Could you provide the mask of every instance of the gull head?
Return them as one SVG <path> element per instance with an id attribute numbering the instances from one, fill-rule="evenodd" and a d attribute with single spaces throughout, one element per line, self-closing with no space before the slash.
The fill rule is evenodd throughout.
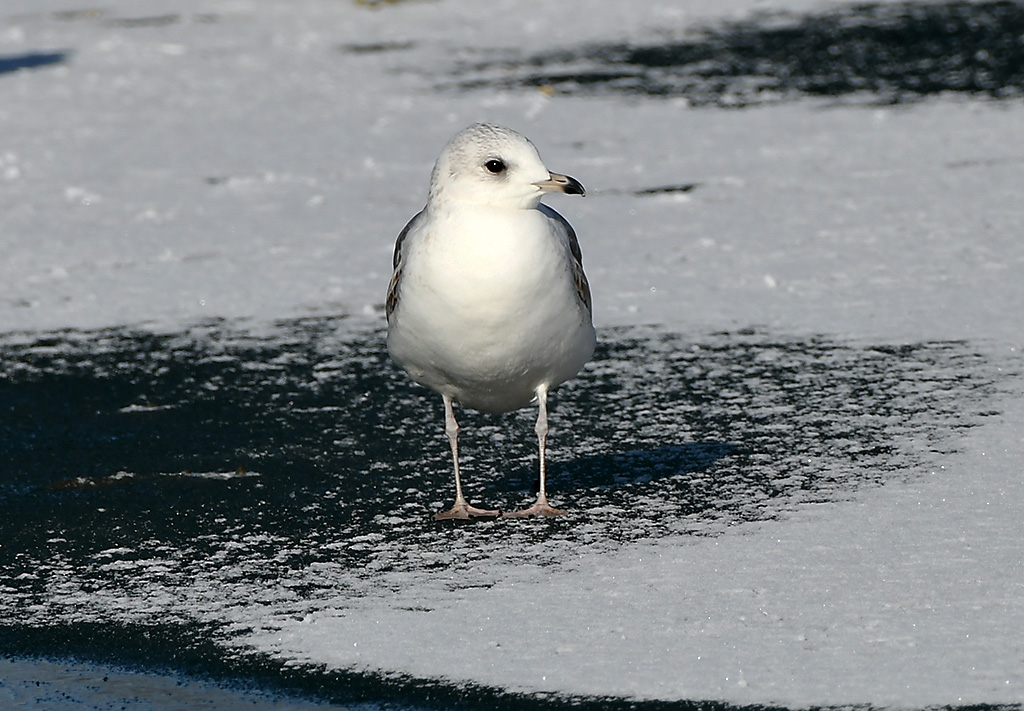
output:
<path id="1" fill-rule="evenodd" d="M 432 175 L 428 204 L 449 203 L 468 203 L 500 207 L 527 209 L 536 207 L 545 192 L 585 195 L 584 187 L 575 179 L 565 175 L 550 172 L 544 165 L 535 146 L 524 136 L 510 129 L 490 124 L 474 124 L 461 131 L 445 146 L 435 164 Z"/>

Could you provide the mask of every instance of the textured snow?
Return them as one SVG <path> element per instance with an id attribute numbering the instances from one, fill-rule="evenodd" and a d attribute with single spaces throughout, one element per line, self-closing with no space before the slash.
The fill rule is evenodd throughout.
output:
<path id="1" fill-rule="evenodd" d="M 797 504 L 776 519 L 736 524 L 699 537 L 678 533 L 583 551 L 556 564 L 491 557 L 476 575 L 453 580 L 440 568 L 383 571 L 371 586 L 308 601 L 276 586 L 246 607 L 220 605 L 222 579 L 198 580 L 193 589 L 115 600 L 76 585 L 71 567 L 63 593 L 84 618 L 140 619 L 167 611 L 234 629 L 230 645 L 298 664 L 468 682 L 514 691 L 803 705 L 874 704 L 900 707 L 1019 702 L 1024 698 L 1024 519 L 1022 351 L 1024 104 L 940 96 L 907 106 L 837 105 L 811 99 L 732 111 L 640 97 L 550 95 L 544 91 L 439 90 L 459 64 L 474 64 L 495 48 L 527 54 L 603 40 L 635 40 L 772 7 L 797 12 L 840 2 L 608 3 L 582 13 L 576 3 L 381 3 L 231 1 L 90 3 L 8 0 L 0 11 L 0 57 L 65 52 L 67 60 L 0 74 L 0 329 L 8 343 L 57 330 L 131 326 L 173 334 L 214 318 L 244 322 L 255 331 L 284 319 L 345 315 L 352 332 L 380 327 L 394 235 L 423 204 L 430 166 L 447 138 L 473 120 L 503 122 L 532 137 L 550 168 L 581 180 L 588 199 L 556 202 L 578 231 L 600 328 L 652 325 L 666 332 L 697 334 L 744 330 L 897 345 L 966 340 L 999 374 L 985 423 L 962 431 L 929 469 L 828 502 Z M 103 549 L 96 559 L 155 578 L 168 571 L 164 558 L 131 560 L 130 550 Z M 340 545 L 386 546 L 375 532 Z M 124 403 L 127 414 L 148 417 L 143 403 Z M 214 471 L 192 475 L 213 482 L 236 475 Z M 278 545 L 272 537 L 239 545 Z"/>
<path id="2" fill-rule="evenodd" d="M 846 503 L 805 506 L 786 520 L 740 526 L 720 537 L 629 546 L 614 553 L 586 554 L 554 567 L 486 571 L 499 582 L 452 592 L 447 580 L 416 580 L 412 587 L 384 576 L 387 600 L 347 600 L 254 640 L 257 645 L 293 657 L 343 666 L 398 669 L 416 675 L 473 681 L 520 690 L 542 690 L 657 699 L 709 698 L 744 703 L 893 705 L 899 707 L 1020 701 L 1022 679 L 1020 622 L 1024 613 L 1024 574 L 1019 545 L 1024 528 L 1019 519 L 1006 520 L 1024 496 L 1024 483 L 1013 472 L 1021 443 L 1020 429 L 994 426 L 983 439 L 933 477 L 901 487 L 898 496 L 882 487 Z"/>

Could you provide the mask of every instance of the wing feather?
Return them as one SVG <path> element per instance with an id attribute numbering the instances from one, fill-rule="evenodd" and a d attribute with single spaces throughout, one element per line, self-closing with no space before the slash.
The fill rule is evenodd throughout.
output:
<path id="1" fill-rule="evenodd" d="M 393 274 L 389 284 L 385 304 L 387 317 L 389 321 L 398 304 L 403 262 L 403 250 L 406 239 L 415 226 L 422 220 L 423 210 L 412 218 L 401 231 L 396 241 L 393 257 Z"/>
<path id="2" fill-rule="evenodd" d="M 538 206 L 541 212 L 561 225 L 565 231 L 571 256 L 571 266 L 578 299 L 585 307 L 588 313 L 592 313 L 592 300 L 590 287 L 582 265 L 582 255 L 577 236 L 571 224 L 559 213 L 545 204 L 542 203 Z"/>

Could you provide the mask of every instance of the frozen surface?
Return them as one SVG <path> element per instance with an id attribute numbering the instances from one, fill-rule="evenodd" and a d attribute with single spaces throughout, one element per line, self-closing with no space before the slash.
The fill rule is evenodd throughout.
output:
<path id="1" fill-rule="evenodd" d="M 488 583 L 453 593 L 448 580 L 380 580 L 391 591 L 387 604 L 370 600 L 319 611 L 255 642 L 285 655 L 346 666 L 392 667 L 417 675 L 466 679 L 509 688 L 670 699 L 707 698 L 742 703 L 924 705 L 1019 701 L 1022 692 L 1020 620 L 1024 619 L 1020 541 L 1024 531 L 1019 519 L 1008 523 L 1002 511 L 1015 509 L 1024 495 L 1020 477 L 1013 475 L 1020 432 L 994 427 L 995 438 L 951 460 L 942 475 L 902 487 L 898 497 L 883 487 L 840 505 L 806 506 L 784 520 L 741 526 L 720 537 L 630 546 L 564 561 L 561 568 L 488 569 Z"/>
<path id="2" fill-rule="evenodd" d="M 229 689 L 168 674 L 143 674 L 126 669 L 67 662 L 57 663 L 38 660 L 4 660 L 0 661 L 0 700 L 7 709 L 35 707 L 55 711 L 121 711 L 127 708 L 135 710 L 192 711 L 199 709 L 214 709 L 221 711 L 259 710 L 324 711 L 332 707 L 294 697 L 276 696 L 250 691 Z"/>
<path id="3" fill-rule="evenodd" d="M 7 645 L 97 625 L 107 634 L 152 625 L 200 625 L 225 658 L 268 659 L 290 669 L 438 680 L 516 692 L 789 705 L 865 703 L 903 707 L 1020 702 L 1024 697 L 1024 638 L 1022 316 L 1024 305 L 1024 103 L 949 92 L 902 105 L 805 97 L 730 110 L 677 98 L 516 86 L 525 59 L 594 45 L 676 40 L 704 23 L 758 20 L 760 11 L 822 12 L 839 2 L 617 3 L 541 3 L 153 2 L 62 3 L 15 0 L 0 8 L 0 306 L 5 390 L 18 414 L 0 429 L 12 453 L 50 436 L 58 454 L 86 423 L 129 422 L 152 449 L 131 450 L 131 437 L 87 448 L 70 464 L 57 457 L 0 485 L 0 505 L 50 501 L 38 532 L 8 531 L 0 588 Z M 567 387 L 553 424 L 562 432 L 561 489 L 581 512 L 567 523 L 490 524 L 440 532 L 425 520 L 448 492 L 434 399 L 385 370 L 379 331 L 394 235 L 423 202 L 430 165 L 449 136 L 476 119 L 505 123 L 532 137 L 550 167 L 582 180 L 589 198 L 556 202 L 579 232 L 606 351 L 577 384 Z M 473 420 L 480 450 L 523 439 L 504 461 L 478 451 L 477 468 L 504 472 L 477 491 L 508 500 L 528 496 L 529 428 L 513 418 Z M 91 404 L 57 425 L 32 429 L 43 408 L 69 391 Z M 153 502 L 178 501 L 206 540 L 180 540 Z M 276 519 L 259 503 L 294 483 L 295 513 Z M 126 530 L 141 525 L 144 499 L 156 523 L 121 536 L 97 511 L 115 510 Z M 679 474 L 645 482 L 643 469 L 667 462 Z M 72 517 L 96 538 L 60 540 Z M 324 439 L 303 440 L 296 418 L 314 421 Z M 204 424 L 203 436 L 172 419 L 178 411 Z M 52 654 L 80 652 L 83 642 L 42 645 Z"/>
<path id="4" fill-rule="evenodd" d="M 440 146 L 464 124 L 483 118 L 516 126 L 532 137 L 553 169 L 576 174 L 593 198 L 557 201 L 584 237 L 598 324 L 660 323 L 677 328 L 769 325 L 792 331 L 836 331 L 901 339 L 1016 336 L 1008 305 L 1024 303 L 1024 281 L 1011 277 L 1020 266 L 1017 199 L 1024 133 L 1021 102 L 988 103 L 952 97 L 905 107 L 836 107 L 805 101 L 739 111 L 692 110 L 682 101 L 614 97 L 550 97 L 539 91 L 436 92 L 449 71 L 494 47 L 493 36 L 474 27 L 502 26 L 502 48 L 522 43 L 528 51 L 613 37 L 630 39 L 665 24 L 679 33 L 706 13 L 659 3 L 576 16 L 569 3 L 541 21 L 512 3 L 489 3 L 487 12 L 446 4 L 407 2 L 372 10 L 338 2 L 112 5 L 97 10 L 31 2 L 20 12 L 8 3 L 0 51 L 10 55 L 65 51 L 65 63 L 2 74 L 7 99 L 0 109 L 3 192 L 0 326 L 6 330 L 189 320 L 216 316 L 273 318 L 311 311 L 378 315 L 394 236 L 425 200 L 427 176 Z M 692 193 L 634 194 L 650 187 L 696 183 Z"/>

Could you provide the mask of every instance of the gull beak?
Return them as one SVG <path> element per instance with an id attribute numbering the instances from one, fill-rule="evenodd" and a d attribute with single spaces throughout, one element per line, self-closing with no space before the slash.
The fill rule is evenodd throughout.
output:
<path id="1" fill-rule="evenodd" d="M 549 173 L 549 179 L 533 183 L 543 192 L 559 192 L 570 195 L 576 195 L 585 196 L 586 192 L 584 186 L 578 181 L 570 176 L 554 173 Z"/>

